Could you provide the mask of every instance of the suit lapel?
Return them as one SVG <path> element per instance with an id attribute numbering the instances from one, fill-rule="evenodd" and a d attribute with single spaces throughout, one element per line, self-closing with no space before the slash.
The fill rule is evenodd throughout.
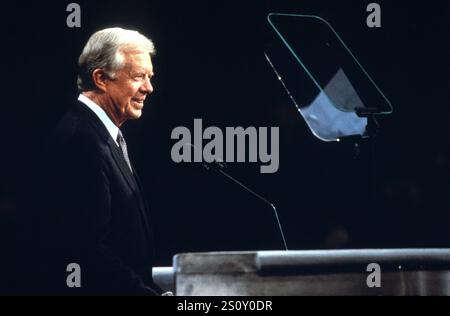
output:
<path id="1" fill-rule="evenodd" d="M 137 190 L 137 185 L 134 177 L 130 170 L 130 169 L 124 158 L 120 148 L 117 145 L 114 141 L 110 140 L 108 142 L 112 155 L 113 159 L 116 163 L 129 186 L 135 191 Z"/>
<path id="2" fill-rule="evenodd" d="M 129 185 L 133 192 L 137 193 L 137 185 L 133 175 L 130 170 L 120 149 L 112 138 L 104 125 L 94 112 L 93 112 L 86 106 L 82 103 L 78 101 L 75 106 L 75 110 L 80 115 L 86 118 L 93 126 L 94 130 L 108 145 L 112 154 L 113 159 L 121 172 L 127 183 Z"/>

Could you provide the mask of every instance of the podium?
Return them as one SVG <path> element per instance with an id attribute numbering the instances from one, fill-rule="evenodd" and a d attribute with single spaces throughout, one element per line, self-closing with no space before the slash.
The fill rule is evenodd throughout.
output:
<path id="1" fill-rule="evenodd" d="M 179 296 L 261 296 L 310 295 L 315 296 L 356 295 L 419 296 L 438 295 L 450 295 L 450 249 L 359 249 L 352 250 L 273 251 L 235 252 L 184 253 L 174 256 L 173 267 L 153 269 L 154 281 L 165 290 L 170 290 Z"/>

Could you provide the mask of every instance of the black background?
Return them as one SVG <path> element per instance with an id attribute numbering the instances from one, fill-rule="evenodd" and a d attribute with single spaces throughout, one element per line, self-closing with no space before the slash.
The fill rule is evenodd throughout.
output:
<path id="1" fill-rule="evenodd" d="M 271 209 L 232 183 L 194 164 L 175 164 L 171 159 L 171 131 L 178 126 L 193 128 L 193 118 L 202 118 L 204 126 L 280 126 L 280 168 L 276 174 L 259 174 L 259 164 L 243 163 L 229 164 L 228 172 L 277 205 L 290 249 L 312 249 L 386 247 L 450 247 L 449 92 L 449 2 L 380 1 L 382 12 L 382 29 L 370 29 L 366 24 L 368 1 L 145 1 L 129 0 L 124 1 L 80 1 L 82 17 L 81 28 L 67 28 L 66 23 L 68 1 L 2 4 L 2 71 L 0 211 L 1 218 L 2 264 L 24 249 L 15 246 L 22 233 L 17 227 L 26 221 L 29 206 L 26 202 L 36 157 L 48 134 L 77 94 L 76 83 L 77 58 L 90 35 L 103 27 L 120 26 L 139 30 L 153 40 L 158 51 L 154 59 L 154 92 L 148 100 L 141 119 L 124 124 L 130 155 L 143 181 L 153 213 L 153 224 L 157 238 L 157 265 L 170 265 L 175 253 L 201 251 L 283 249 Z M 380 119 L 381 130 L 375 142 L 359 141 L 359 155 L 355 150 L 355 142 L 325 143 L 314 138 L 284 92 L 264 58 L 263 51 L 272 38 L 265 18 L 268 12 L 298 13 L 319 15 L 331 23 L 373 77 L 395 108 L 393 115 Z"/>

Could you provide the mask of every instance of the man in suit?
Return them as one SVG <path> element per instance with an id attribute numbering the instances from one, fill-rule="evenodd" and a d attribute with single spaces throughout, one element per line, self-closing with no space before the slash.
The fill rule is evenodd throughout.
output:
<path id="1" fill-rule="evenodd" d="M 138 177 L 129 157 L 125 140 L 120 129 L 125 121 L 140 118 L 146 98 L 154 91 L 151 82 L 153 74 L 152 56 L 155 52 L 153 43 L 139 32 L 119 28 L 108 28 L 94 33 L 87 42 L 79 58 L 78 88 L 81 92 L 77 101 L 60 122 L 46 148 L 42 163 L 39 194 L 39 235 L 41 269 L 39 273 L 43 276 L 38 286 L 44 294 L 161 295 L 160 289 L 153 283 L 151 275 L 153 244 L 150 215 Z M 70 274 L 76 270 L 66 270 L 71 262 L 79 266 L 79 276 Z"/>

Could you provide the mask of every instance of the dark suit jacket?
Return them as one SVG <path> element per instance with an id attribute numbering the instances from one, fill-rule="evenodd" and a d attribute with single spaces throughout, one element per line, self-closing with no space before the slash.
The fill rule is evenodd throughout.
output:
<path id="1" fill-rule="evenodd" d="M 152 283 L 151 272 L 153 252 L 153 244 L 149 212 L 136 172 L 131 172 L 120 150 L 99 118 L 84 104 L 77 102 L 61 121 L 47 145 L 42 161 L 39 180 L 38 209 L 39 226 L 38 235 L 40 271 L 41 279 L 38 286 L 50 294 L 98 294 L 151 295 L 159 294 L 160 290 Z M 68 263 L 78 263 L 81 269 L 81 288 L 67 288 L 66 279 L 69 274 L 66 270 Z"/>

